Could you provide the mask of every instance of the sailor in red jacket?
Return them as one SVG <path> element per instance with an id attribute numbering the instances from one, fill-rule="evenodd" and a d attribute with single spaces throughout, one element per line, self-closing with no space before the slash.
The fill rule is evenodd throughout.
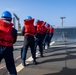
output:
<path id="1" fill-rule="evenodd" d="M 35 37 L 39 40 L 35 42 L 35 50 L 38 44 L 39 47 L 40 57 L 43 57 L 43 43 L 42 45 L 43 39 L 43 28 L 42 27 L 43 21 L 39 20 L 37 20 L 36 23 L 36 32 Z"/>
<path id="2" fill-rule="evenodd" d="M 42 45 L 43 43 L 43 49 L 45 49 L 45 47 L 46 35 L 47 29 L 45 25 L 46 25 L 46 22 L 43 22 L 42 26 L 43 30 L 43 40 Z"/>
<path id="3" fill-rule="evenodd" d="M 2 16 L 0 20 L 0 63 L 3 58 L 4 58 L 6 63 L 6 66 L 10 74 L 11 75 L 17 75 L 17 74 L 14 61 L 13 52 L 13 45 L 16 41 L 17 37 L 17 30 L 11 26 L 13 26 L 14 25 L 10 22 L 12 21 L 12 16 L 10 12 L 8 11 L 4 11 L 2 14 Z"/>
<path id="4" fill-rule="evenodd" d="M 54 30 L 53 26 L 50 26 L 50 36 L 49 43 L 50 43 L 52 38 L 54 34 Z"/>
<path id="5" fill-rule="evenodd" d="M 31 16 L 28 16 L 26 20 L 24 20 L 24 25 L 22 30 L 22 34 L 24 37 L 24 44 L 23 48 L 21 52 L 21 57 L 23 66 L 26 66 L 26 56 L 28 48 L 29 47 L 30 47 L 33 60 L 33 64 L 36 65 L 37 64 L 36 59 L 36 52 L 34 48 L 35 43 L 34 40 L 35 42 L 34 37 L 35 33 L 34 20 Z"/>
<path id="6" fill-rule="evenodd" d="M 46 30 L 47 28 L 46 32 L 46 36 L 44 37 L 46 37 L 45 41 L 45 45 L 46 45 L 48 49 L 49 47 L 49 42 L 50 30 L 50 24 L 46 23 Z"/>

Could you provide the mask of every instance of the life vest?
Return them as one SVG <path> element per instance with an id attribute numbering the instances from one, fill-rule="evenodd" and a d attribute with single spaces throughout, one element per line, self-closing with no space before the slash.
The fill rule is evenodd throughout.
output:
<path id="1" fill-rule="evenodd" d="M 13 46 L 13 43 L 14 39 L 11 35 L 12 29 L 13 24 L 7 21 L 0 19 L 0 45 L 5 46 Z"/>
<path id="2" fill-rule="evenodd" d="M 43 34 L 43 30 L 42 25 L 43 21 L 38 21 L 36 24 L 37 28 L 36 33 Z"/>
<path id="3" fill-rule="evenodd" d="M 54 32 L 54 28 L 52 27 L 50 27 L 50 33 L 53 33 Z"/>
<path id="4" fill-rule="evenodd" d="M 43 22 L 42 26 L 45 26 L 46 22 Z"/>
<path id="5" fill-rule="evenodd" d="M 27 35 L 34 36 L 35 32 L 35 28 L 33 22 L 34 24 L 34 19 L 28 19 L 30 20 L 25 20 L 24 23 L 25 30 L 24 33 L 25 37 Z"/>
<path id="6" fill-rule="evenodd" d="M 46 25 L 45 27 L 46 22 L 45 21 L 42 25 L 43 31 L 43 33 L 46 33 Z"/>
<path id="7" fill-rule="evenodd" d="M 46 33 L 47 30 L 45 26 L 43 26 L 43 33 Z"/>
<path id="8" fill-rule="evenodd" d="M 50 33 L 50 27 L 49 23 L 47 27 L 46 25 L 46 29 L 47 29 L 46 33 Z"/>

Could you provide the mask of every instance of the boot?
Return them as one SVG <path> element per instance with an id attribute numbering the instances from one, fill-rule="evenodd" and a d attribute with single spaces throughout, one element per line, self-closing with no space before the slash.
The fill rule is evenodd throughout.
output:
<path id="1" fill-rule="evenodd" d="M 26 64 L 24 60 L 22 62 L 23 67 L 24 66 L 26 66 Z"/>
<path id="2" fill-rule="evenodd" d="M 39 63 L 35 60 L 33 60 L 33 64 L 36 65 Z"/>
<path id="3" fill-rule="evenodd" d="M 44 57 L 41 53 L 40 57 Z"/>
<path id="4" fill-rule="evenodd" d="M 40 57 L 44 57 L 43 54 L 43 52 L 41 52 Z"/>

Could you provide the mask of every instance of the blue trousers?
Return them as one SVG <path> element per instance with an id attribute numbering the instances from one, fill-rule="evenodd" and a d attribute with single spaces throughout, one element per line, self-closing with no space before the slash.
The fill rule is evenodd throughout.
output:
<path id="1" fill-rule="evenodd" d="M 43 54 L 43 43 L 42 45 L 43 39 L 43 35 L 41 34 L 36 34 L 36 38 L 39 40 L 35 41 L 35 46 L 34 47 L 36 51 L 37 44 L 39 46 L 39 50 L 41 57 Z"/>
<path id="2" fill-rule="evenodd" d="M 17 75 L 17 74 L 14 61 L 13 54 L 13 47 L 12 46 L 10 47 L 0 46 L 1 53 L 0 56 L 0 63 L 2 59 L 5 59 L 6 66 L 8 71 L 9 71 L 10 75 Z M 3 50 L 3 51 L 2 52 L 2 50 Z"/>
<path id="3" fill-rule="evenodd" d="M 24 45 L 22 49 L 21 50 L 21 58 L 24 62 L 26 60 L 27 50 L 28 52 L 28 47 L 30 47 L 31 52 L 33 60 L 36 61 L 36 52 L 34 48 L 35 43 L 34 42 L 34 37 L 30 36 L 25 36 L 24 41 Z"/>
<path id="4" fill-rule="evenodd" d="M 28 49 L 28 45 L 27 47 L 23 47 L 21 50 L 21 58 L 24 62 L 26 59 Z M 35 62 L 36 60 L 36 52 L 34 48 L 32 46 L 31 51 L 32 57 Z"/>

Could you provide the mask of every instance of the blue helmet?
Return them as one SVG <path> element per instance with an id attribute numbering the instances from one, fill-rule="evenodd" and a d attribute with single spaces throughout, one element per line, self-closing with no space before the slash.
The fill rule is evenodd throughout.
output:
<path id="1" fill-rule="evenodd" d="M 27 16 L 26 20 L 27 19 L 32 19 L 32 17 L 31 16 Z"/>
<path id="2" fill-rule="evenodd" d="M 41 20 L 37 19 L 36 22 L 40 21 Z"/>
<path id="3" fill-rule="evenodd" d="M 12 16 L 10 12 L 9 11 L 5 11 L 3 12 L 1 17 L 4 18 L 8 18 L 12 19 Z"/>

